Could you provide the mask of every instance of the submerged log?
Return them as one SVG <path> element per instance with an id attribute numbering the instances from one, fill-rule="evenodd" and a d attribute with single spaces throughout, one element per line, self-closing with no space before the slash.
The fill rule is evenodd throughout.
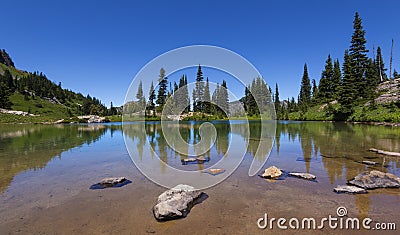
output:
<path id="1" fill-rule="evenodd" d="M 376 149 L 374 148 L 370 148 L 369 151 L 374 152 L 380 154 L 386 155 L 389 156 L 393 156 L 400 157 L 400 153 L 396 152 L 392 152 L 383 150 Z"/>

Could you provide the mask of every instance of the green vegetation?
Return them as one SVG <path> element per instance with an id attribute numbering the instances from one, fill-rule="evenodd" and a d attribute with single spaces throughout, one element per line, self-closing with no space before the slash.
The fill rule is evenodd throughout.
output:
<path id="1" fill-rule="evenodd" d="M 350 47 L 345 50 L 342 71 L 338 60 L 333 61 L 330 55 L 328 55 L 318 86 L 313 78 L 312 87 L 311 86 L 306 64 L 304 67 L 304 71 L 301 83 L 300 92 L 297 104 L 293 96 L 291 100 L 279 101 L 279 95 L 278 86 L 276 86 L 275 97 L 275 107 L 278 119 L 303 120 L 339 121 L 382 122 L 399 122 L 400 106 L 400 100 L 390 103 L 376 103 L 375 99 L 386 91 L 378 89 L 378 85 L 388 80 L 382 57 L 382 52 L 380 47 L 377 48 L 375 58 L 369 58 L 366 53 L 370 51 L 366 47 L 365 31 L 362 25 L 362 20 L 356 11 L 353 23 L 353 33 L 351 39 Z M 398 78 L 399 76 L 396 71 L 393 77 Z"/>
<path id="2" fill-rule="evenodd" d="M 60 119 L 82 115 L 114 115 L 118 113 L 117 109 L 111 106 L 109 110 L 98 99 L 89 95 L 84 96 L 80 93 L 76 93 L 70 90 L 62 88 L 61 83 L 56 84 L 48 79 L 43 73 L 35 72 L 27 72 L 16 69 L 11 59 L 5 51 L 1 49 L 0 68 L 0 108 L 22 111 L 37 115 L 36 117 L 30 116 L 22 116 L 6 114 L 2 115 L 1 123 L 12 122 L 53 122 Z"/>

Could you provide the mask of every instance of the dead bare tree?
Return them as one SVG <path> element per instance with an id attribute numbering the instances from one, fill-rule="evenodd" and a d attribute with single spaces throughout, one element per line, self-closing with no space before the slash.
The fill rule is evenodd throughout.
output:
<path id="1" fill-rule="evenodd" d="M 390 71 L 389 78 L 391 81 L 392 77 L 392 60 L 393 54 L 394 40 L 392 39 L 391 51 L 390 56 Z"/>

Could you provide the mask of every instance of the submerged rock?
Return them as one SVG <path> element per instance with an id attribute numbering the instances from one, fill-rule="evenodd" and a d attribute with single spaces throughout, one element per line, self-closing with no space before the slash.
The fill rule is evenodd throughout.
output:
<path id="1" fill-rule="evenodd" d="M 278 168 L 274 166 L 270 166 L 272 167 L 267 168 L 261 176 L 264 178 L 272 179 L 273 178 L 277 178 L 281 176 L 282 175 L 282 171 Z"/>
<path id="2" fill-rule="evenodd" d="M 374 170 L 370 172 L 365 172 L 358 175 L 347 183 L 366 189 L 385 188 L 396 188 L 400 187 L 400 178 L 390 173 L 386 173 L 375 170 Z"/>
<path id="3" fill-rule="evenodd" d="M 204 172 L 207 173 L 208 173 L 212 175 L 216 175 L 224 173 L 226 171 L 223 169 L 216 168 L 214 169 L 209 169 L 206 171 Z"/>
<path id="4" fill-rule="evenodd" d="M 208 197 L 205 193 L 197 191 L 191 186 L 185 185 L 180 184 L 171 189 L 166 191 L 159 196 L 156 204 L 153 208 L 153 213 L 155 218 L 159 221 L 163 221 L 176 219 L 184 217 L 189 213 L 191 208 L 195 205 L 206 199 Z"/>
<path id="5" fill-rule="evenodd" d="M 199 164 L 201 164 L 205 162 L 206 160 L 202 155 L 201 157 L 197 157 L 196 159 Z"/>
<path id="6" fill-rule="evenodd" d="M 339 193 L 355 194 L 359 194 L 368 193 L 367 190 L 364 189 L 359 187 L 346 185 L 339 185 L 333 189 L 334 192 Z"/>
<path id="7" fill-rule="evenodd" d="M 195 162 L 198 161 L 194 158 L 188 158 L 181 160 L 182 164 L 185 165 L 192 162 Z"/>
<path id="8" fill-rule="evenodd" d="M 363 163 L 362 164 L 368 165 L 372 165 L 373 166 L 379 164 L 377 162 L 365 160 L 361 162 Z"/>
<path id="9" fill-rule="evenodd" d="M 291 176 L 296 177 L 308 180 L 315 180 L 316 178 L 316 176 L 312 174 L 308 173 L 298 173 L 292 172 L 287 175 Z"/>
<path id="10" fill-rule="evenodd" d="M 91 186 L 90 189 L 102 189 L 112 187 L 121 187 L 127 184 L 131 183 L 132 182 L 124 177 L 111 177 L 109 178 L 105 178 L 103 179 L 98 183 Z"/>

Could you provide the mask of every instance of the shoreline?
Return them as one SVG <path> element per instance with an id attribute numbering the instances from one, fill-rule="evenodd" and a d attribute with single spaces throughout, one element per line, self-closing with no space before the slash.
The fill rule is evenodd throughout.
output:
<path id="1" fill-rule="evenodd" d="M 346 123 L 355 125 L 359 124 L 366 125 L 377 126 L 400 127 L 400 122 L 384 122 L 376 121 L 378 122 L 371 121 L 367 122 L 351 121 L 343 121 L 321 120 L 293 120 L 279 119 L 274 120 L 277 121 L 285 121 L 308 122 L 319 122 L 342 123 Z M 59 122 L 59 120 L 51 122 L 0 122 L 0 126 L 3 125 L 27 125 L 31 124 L 38 125 L 59 125 L 82 124 L 91 124 L 114 123 L 122 123 L 122 120 L 108 120 L 107 121 L 97 122 Z M 234 118 L 232 119 L 214 119 L 208 120 L 210 119 L 198 120 L 180 120 L 185 122 L 196 121 L 218 121 L 239 120 L 243 120 L 254 121 L 261 120 L 258 118 L 247 118 L 249 119 L 241 118 Z M 162 120 L 136 120 L 134 121 L 156 122 Z M 106 118 L 108 117 L 103 117 Z"/>

